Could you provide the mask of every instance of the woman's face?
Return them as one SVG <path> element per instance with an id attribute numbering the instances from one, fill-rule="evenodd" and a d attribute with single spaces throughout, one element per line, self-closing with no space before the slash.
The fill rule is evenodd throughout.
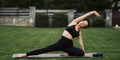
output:
<path id="1" fill-rule="evenodd" d="M 88 21 L 81 21 L 81 23 L 80 21 L 78 25 L 81 27 L 85 27 L 88 26 Z"/>

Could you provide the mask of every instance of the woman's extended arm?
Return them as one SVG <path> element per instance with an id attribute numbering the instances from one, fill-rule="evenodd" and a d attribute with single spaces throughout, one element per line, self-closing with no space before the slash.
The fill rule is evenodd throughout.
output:
<path id="1" fill-rule="evenodd" d="M 81 21 L 85 19 L 87 17 L 93 14 L 94 14 L 99 17 L 101 15 L 97 12 L 95 11 L 91 11 L 75 19 L 70 23 L 72 24 L 76 24 Z"/>
<path id="2" fill-rule="evenodd" d="M 80 35 L 78 37 L 78 41 L 80 45 L 80 47 L 85 53 L 84 43 L 83 45 L 82 35 L 80 31 Z"/>
<path id="3" fill-rule="evenodd" d="M 74 20 L 74 21 L 79 22 L 82 20 L 83 20 L 87 17 L 93 14 L 94 14 L 99 17 L 101 15 L 97 12 L 95 11 L 91 11 L 75 19 Z"/>

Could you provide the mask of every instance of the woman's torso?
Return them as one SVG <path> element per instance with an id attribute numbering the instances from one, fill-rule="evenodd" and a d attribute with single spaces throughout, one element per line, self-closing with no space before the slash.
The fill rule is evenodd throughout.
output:
<path id="1" fill-rule="evenodd" d="M 65 30 L 64 29 L 63 36 L 71 40 L 74 40 L 72 39 L 76 37 L 79 36 L 79 31 L 76 30 L 76 25 L 72 25 L 68 26 Z"/>

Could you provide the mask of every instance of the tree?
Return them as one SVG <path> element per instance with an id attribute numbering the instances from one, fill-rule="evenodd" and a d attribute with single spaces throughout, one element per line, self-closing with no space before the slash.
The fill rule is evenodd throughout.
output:
<path id="1" fill-rule="evenodd" d="M 7 0 L 0 0 L 0 7 L 5 7 L 7 3 Z"/>
<path id="2" fill-rule="evenodd" d="M 102 11 L 108 8 L 111 8 L 112 3 L 114 2 L 117 3 L 115 2 L 119 0 L 0 0 L 0 7 L 17 7 L 28 8 L 30 6 L 36 6 L 37 9 L 74 9 L 80 11 L 87 11 L 94 10 L 98 10 Z"/>
<path id="3" fill-rule="evenodd" d="M 120 5 L 119 7 L 118 5 L 120 2 L 119 0 L 112 0 L 112 9 L 115 10 L 119 10 L 120 9 Z"/>

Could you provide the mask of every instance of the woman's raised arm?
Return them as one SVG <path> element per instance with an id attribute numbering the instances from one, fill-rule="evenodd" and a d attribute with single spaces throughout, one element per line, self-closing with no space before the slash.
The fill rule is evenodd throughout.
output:
<path id="1" fill-rule="evenodd" d="M 77 18 L 72 21 L 73 23 L 77 23 L 83 20 L 87 17 L 93 14 L 94 14 L 98 17 L 100 17 L 100 14 L 98 12 L 94 11 L 91 11 Z"/>

